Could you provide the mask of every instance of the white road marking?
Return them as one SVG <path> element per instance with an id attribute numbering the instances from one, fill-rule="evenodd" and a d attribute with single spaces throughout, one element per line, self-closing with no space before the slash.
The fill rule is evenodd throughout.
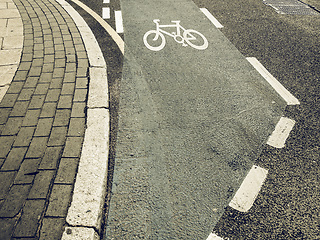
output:
<path id="1" fill-rule="evenodd" d="M 200 9 L 206 16 L 216 27 L 217 28 L 223 28 L 223 25 L 221 24 L 220 23 L 206 8 L 200 8 Z"/>
<path id="2" fill-rule="evenodd" d="M 117 33 L 122 33 L 124 32 L 123 25 L 122 12 L 120 11 L 115 11 L 116 28 L 116 30 Z"/>
<path id="3" fill-rule="evenodd" d="M 259 61 L 254 57 L 248 57 L 247 59 L 252 65 L 266 80 L 276 91 L 287 103 L 289 105 L 298 105 L 300 104 L 299 100 L 292 95 L 281 83 L 277 81 Z"/>
<path id="4" fill-rule="evenodd" d="M 254 165 L 251 169 L 242 183 L 240 187 L 233 198 L 229 204 L 229 206 L 241 212 L 246 212 L 252 207 L 255 200 L 258 195 L 261 188 L 267 176 L 268 170 L 262 168 Z"/>
<path id="5" fill-rule="evenodd" d="M 281 118 L 275 128 L 275 129 L 268 139 L 267 144 L 276 148 L 281 148 L 285 147 L 285 144 L 286 140 L 288 137 L 295 124 L 295 121 L 291 119 L 283 117 L 281 117 Z"/>
<path id="6" fill-rule="evenodd" d="M 103 0 L 103 3 L 109 4 L 110 2 L 110 0 Z"/>
<path id="7" fill-rule="evenodd" d="M 123 55 L 124 53 L 124 42 L 122 39 L 112 27 L 96 13 L 91 9 L 80 1 L 78 0 L 70 0 L 79 6 L 92 16 L 95 20 L 97 20 L 102 27 L 106 30 L 118 46 Z"/>
<path id="8" fill-rule="evenodd" d="M 206 240 L 223 240 L 223 238 L 222 238 L 217 235 L 213 233 L 211 233 Z"/>
<path id="9" fill-rule="evenodd" d="M 109 7 L 105 7 L 103 8 L 102 9 L 102 18 L 105 19 L 110 19 L 110 8 Z"/>

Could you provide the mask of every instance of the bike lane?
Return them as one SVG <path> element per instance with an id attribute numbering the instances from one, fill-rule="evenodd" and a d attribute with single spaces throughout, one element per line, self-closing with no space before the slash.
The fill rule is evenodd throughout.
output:
<path id="1" fill-rule="evenodd" d="M 121 0 L 121 7 L 123 15 L 125 32 L 125 56 L 119 109 L 119 126 L 112 193 L 106 228 L 106 239 L 206 239 L 217 222 L 261 151 L 264 144 L 282 115 L 286 104 L 274 91 L 244 57 L 227 39 L 203 14 L 191 0 L 172 1 L 166 0 L 133 1 Z M 150 50 L 145 44 L 143 38 L 148 31 L 157 29 L 153 19 L 160 19 L 160 25 L 169 25 L 173 21 L 180 21 L 180 25 L 186 29 L 192 29 L 202 34 L 208 41 L 208 47 L 202 50 L 178 43 L 171 37 L 165 34 L 166 43 L 161 51 Z M 172 34 L 176 28 L 161 28 Z"/>

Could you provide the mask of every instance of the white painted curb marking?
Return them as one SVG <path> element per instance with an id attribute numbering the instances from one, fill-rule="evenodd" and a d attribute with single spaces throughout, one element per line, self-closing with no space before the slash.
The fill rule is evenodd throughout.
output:
<path id="1" fill-rule="evenodd" d="M 291 119 L 285 117 L 281 117 L 281 118 L 275 128 L 275 129 L 268 139 L 267 144 L 276 148 L 281 148 L 285 147 L 285 143 L 289 135 L 295 124 L 295 121 Z"/>
<path id="2" fill-rule="evenodd" d="M 223 26 L 209 11 L 205 8 L 200 8 L 200 9 L 210 21 L 214 24 L 216 28 L 223 28 Z"/>
<path id="3" fill-rule="evenodd" d="M 120 11 L 115 11 L 116 28 L 116 30 L 117 33 L 122 33 L 124 32 L 123 25 L 122 12 Z"/>
<path id="4" fill-rule="evenodd" d="M 268 170 L 262 168 L 254 165 L 250 170 L 240 187 L 233 198 L 229 204 L 229 206 L 241 212 L 246 212 L 252 207 L 255 200 L 258 195 L 261 188 L 267 176 Z"/>
<path id="5" fill-rule="evenodd" d="M 82 150 L 71 204 L 68 210 L 66 221 L 70 226 L 66 227 L 62 237 L 63 240 L 81 240 L 85 239 L 92 240 L 96 240 L 100 239 L 98 233 L 101 227 L 101 220 L 106 191 L 108 163 L 109 139 L 109 122 L 108 97 L 107 72 L 105 61 L 100 48 L 91 30 L 81 16 L 64 0 L 57 0 L 64 8 L 75 22 L 83 39 L 89 60 L 90 66 L 90 80 L 88 101 L 87 122 L 87 127 Z M 99 99 L 91 94 L 99 94 Z"/>
<path id="6" fill-rule="evenodd" d="M 247 58 L 246 58 L 252 65 L 266 80 L 276 91 L 287 103 L 287 105 L 299 105 L 300 103 L 297 98 L 294 97 L 281 83 L 277 81 L 259 61 L 254 57 L 249 57 Z"/>

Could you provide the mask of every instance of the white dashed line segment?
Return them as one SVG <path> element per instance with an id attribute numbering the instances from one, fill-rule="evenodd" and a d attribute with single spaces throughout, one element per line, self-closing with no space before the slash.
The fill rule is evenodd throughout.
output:
<path id="1" fill-rule="evenodd" d="M 124 32 L 123 25 L 122 12 L 120 11 L 115 11 L 116 28 L 116 30 L 117 33 L 122 33 Z"/>
<path id="2" fill-rule="evenodd" d="M 206 240 L 224 240 L 224 239 L 213 233 L 211 233 Z"/>
<path id="3" fill-rule="evenodd" d="M 250 170 L 240 187 L 233 198 L 229 204 L 229 206 L 241 212 L 246 212 L 252 207 L 255 200 L 258 195 L 261 188 L 267 176 L 268 170 L 265 169 L 254 165 Z"/>
<path id="4" fill-rule="evenodd" d="M 300 103 L 297 98 L 294 97 L 278 80 L 274 78 L 262 64 L 254 57 L 249 57 L 247 58 L 246 58 L 250 63 L 265 79 L 275 90 L 287 103 L 287 105 L 299 105 Z"/>
<path id="5" fill-rule="evenodd" d="M 275 128 L 275 129 L 268 139 L 267 144 L 276 148 L 281 148 L 285 147 L 285 143 L 289 135 L 295 124 L 295 121 L 291 119 L 285 117 L 281 117 L 281 118 Z"/>
<path id="6" fill-rule="evenodd" d="M 223 26 L 210 12 L 205 8 L 200 8 L 200 9 L 205 15 L 216 27 L 217 28 L 223 28 Z"/>
<path id="7" fill-rule="evenodd" d="M 109 7 L 105 7 L 103 8 L 102 9 L 102 18 L 105 19 L 110 19 L 110 8 Z"/>

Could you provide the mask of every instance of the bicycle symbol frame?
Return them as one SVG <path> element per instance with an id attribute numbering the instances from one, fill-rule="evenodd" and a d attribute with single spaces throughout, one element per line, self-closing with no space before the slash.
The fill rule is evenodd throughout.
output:
<path id="1" fill-rule="evenodd" d="M 185 47 L 189 45 L 194 48 L 200 50 L 205 50 L 208 46 L 208 42 L 204 35 L 197 31 L 192 29 L 186 29 L 181 26 L 179 21 L 170 21 L 174 24 L 166 25 L 160 25 L 160 19 L 154 19 L 153 21 L 156 25 L 156 30 L 150 30 L 144 34 L 143 41 L 145 45 L 149 50 L 156 51 L 160 51 L 165 47 L 166 41 L 164 34 L 165 34 L 173 38 L 176 42 L 181 44 Z M 160 28 L 172 28 L 174 27 L 176 28 L 176 32 L 170 33 Z M 200 44 L 192 42 L 192 41 L 202 39 Z M 157 43 L 156 42 L 159 38 L 159 36 L 161 41 Z M 150 44 L 150 38 L 147 37 L 152 37 L 152 41 Z M 181 29 L 184 32 L 181 36 Z"/>

